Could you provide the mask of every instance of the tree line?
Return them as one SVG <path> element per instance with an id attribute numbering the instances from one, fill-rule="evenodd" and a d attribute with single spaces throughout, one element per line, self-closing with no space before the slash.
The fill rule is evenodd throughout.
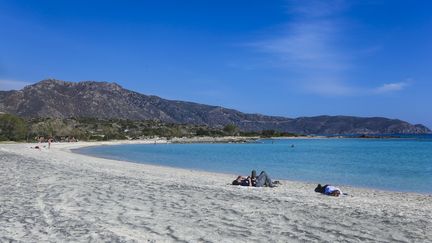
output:
<path id="1" fill-rule="evenodd" d="M 156 120 L 136 121 L 132 120 L 116 119 L 78 118 L 42 118 L 24 119 L 14 115 L 8 114 L 0 114 L 0 141 L 32 141 L 51 138 L 57 141 L 84 140 L 85 141 L 95 140 L 99 141 L 104 140 L 133 139 L 139 139 L 151 137 L 165 137 L 163 138 L 204 136 L 219 137 L 226 136 L 267 137 L 290 136 L 297 136 L 296 134 L 279 132 L 273 130 L 255 131 L 241 131 L 235 124 L 228 124 L 219 128 L 215 128 L 204 125 L 164 123 Z"/>

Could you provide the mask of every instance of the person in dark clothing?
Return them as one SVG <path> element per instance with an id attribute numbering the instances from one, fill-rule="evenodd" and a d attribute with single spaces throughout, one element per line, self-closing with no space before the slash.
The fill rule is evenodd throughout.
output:
<path id="1" fill-rule="evenodd" d="M 257 181 L 256 171 L 254 170 L 252 170 L 250 178 L 251 178 L 251 182 L 253 186 L 256 186 L 256 179 Z"/>
<path id="2" fill-rule="evenodd" d="M 251 176 L 246 177 L 242 176 L 238 176 L 237 179 L 232 182 L 233 185 L 249 186 L 260 187 L 276 187 L 269 176 L 265 171 L 262 171 L 258 177 L 256 176 L 256 172 L 254 169 L 251 174 Z"/>
<path id="3" fill-rule="evenodd" d="M 232 185 L 249 186 L 253 186 L 251 181 L 251 177 L 238 176 L 232 183 Z"/>

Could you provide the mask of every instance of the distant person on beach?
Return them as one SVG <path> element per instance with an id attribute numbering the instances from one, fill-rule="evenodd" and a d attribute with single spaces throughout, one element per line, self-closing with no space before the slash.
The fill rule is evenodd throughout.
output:
<path id="1" fill-rule="evenodd" d="M 335 196 L 337 197 L 342 194 L 343 194 L 342 191 L 338 188 L 330 185 L 326 185 L 322 186 L 321 184 L 317 184 L 319 185 L 315 188 L 315 192 L 318 192 L 327 195 L 331 196 Z"/>
<path id="2" fill-rule="evenodd" d="M 242 176 L 238 176 L 232 183 L 234 185 L 248 186 L 261 187 L 276 187 L 275 183 L 273 183 L 269 175 L 264 171 L 263 170 L 257 178 L 256 173 L 254 169 L 251 174 L 251 176 L 246 177 Z"/>
<path id="3" fill-rule="evenodd" d="M 52 137 L 51 139 L 50 137 L 48 140 L 48 149 L 50 149 L 51 144 L 53 141 Z"/>

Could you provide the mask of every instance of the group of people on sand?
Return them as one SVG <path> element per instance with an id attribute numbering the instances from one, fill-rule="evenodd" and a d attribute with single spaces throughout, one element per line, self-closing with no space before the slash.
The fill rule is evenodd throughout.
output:
<path id="1" fill-rule="evenodd" d="M 244 186 L 253 187 L 275 187 L 281 182 L 277 181 L 272 181 L 272 180 L 268 174 L 264 171 L 263 171 L 257 176 L 255 170 L 252 170 L 251 175 L 246 177 L 247 176 L 243 176 L 239 175 L 232 183 L 232 185 Z M 326 185 L 322 186 L 321 184 L 317 184 L 319 185 L 315 188 L 315 192 L 321 193 L 326 195 L 333 196 L 337 197 L 343 194 L 341 190 L 338 188 L 330 185 Z"/>
<path id="2" fill-rule="evenodd" d="M 268 174 L 264 171 L 262 171 L 257 177 L 255 169 L 251 172 L 251 176 L 246 176 L 248 177 L 242 176 L 238 176 L 232 183 L 232 185 L 248 186 L 259 187 L 276 187 L 276 184 L 279 184 L 278 180 L 273 182 Z"/>
<path id="3" fill-rule="evenodd" d="M 30 148 L 40 149 L 45 148 L 51 149 L 51 144 L 55 142 L 78 142 L 78 139 L 75 139 L 75 137 L 68 137 L 70 136 L 64 137 L 60 137 L 60 140 L 56 140 L 52 137 L 44 138 L 46 137 L 40 136 L 38 136 L 34 138 L 40 144 Z M 46 142 L 48 145 L 49 146 L 42 145 L 42 144 Z"/>

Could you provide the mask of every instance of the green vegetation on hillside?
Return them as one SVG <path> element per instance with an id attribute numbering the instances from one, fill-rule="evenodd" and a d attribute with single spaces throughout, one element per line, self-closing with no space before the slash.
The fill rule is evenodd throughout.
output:
<path id="1" fill-rule="evenodd" d="M 279 133 L 272 130 L 268 130 L 260 132 L 242 132 L 234 124 L 229 124 L 222 128 L 213 128 L 203 125 L 180 124 L 164 123 L 155 120 L 139 121 L 116 119 L 103 120 L 94 118 L 69 118 L 65 119 L 55 118 L 40 118 L 25 120 L 16 116 L 8 114 L 2 114 L 0 117 L 0 140 L 21 141 L 34 141 L 40 139 L 52 138 L 57 141 L 94 140 L 102 141 L 121 139 L 137 139 L 153 137 L 163 137 L 167 138 L 180 137 L 208 136 L 212 137 L 233 136 L 260 136 L 264 137 L 277 136 L 295 136 L 294 134 L 284 133 Z"/>
<path id="2" fill-rule="evenodd" d="M 0 114 L 0 141 L 21 141 L 26 139 L 27 131 L 28 131 L 26 122 L 22 119 L 16 116 L 15 116 L 8 114 Z"/>

